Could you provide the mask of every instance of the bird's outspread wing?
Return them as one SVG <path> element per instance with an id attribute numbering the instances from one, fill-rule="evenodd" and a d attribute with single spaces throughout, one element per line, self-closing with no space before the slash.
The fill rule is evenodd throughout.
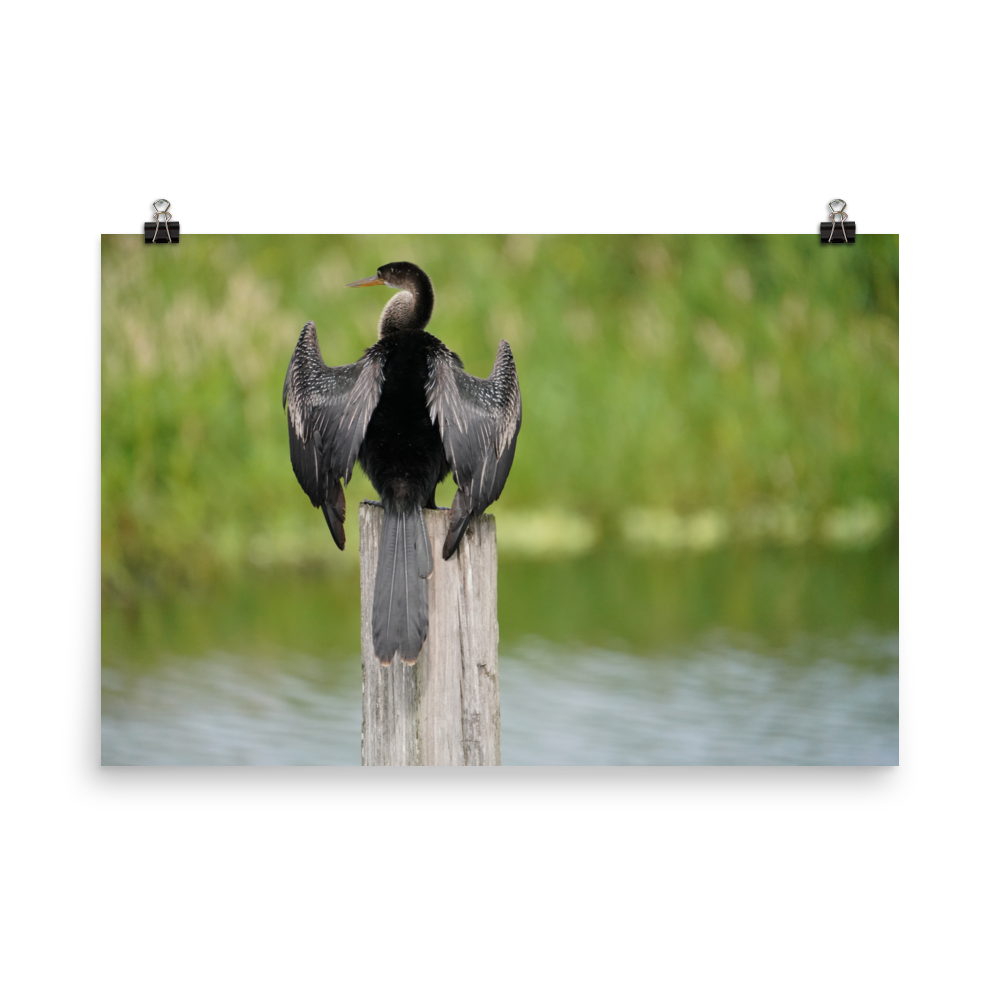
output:
<path id="1" fill-rule="evenodd" d="M 447 457 L 459 488 L 454 501 L 444 548 L 444 559 L 449 558 L 457 546 L 472 515 L 479 515 L 500 496 L 511 467 L 521 420 L 521 400 L 515 365 L 509 343 L 501 340 L 494 366 L 489 378 L 482 379 L 465 372 L 458 357 L 442 345 L 428 359 L 429 376 L 426 389 L 429 412 L 441 435 Z"/>
<path id="2" fill-rule="evenodd" d="M 346 541 L 344 531 L 345 502 L 341 480 L 348 484 L 370 418 L 380 398 L 383 377 L 381 360 L 377 353 L 368 352 L 355 364 L 336 367 L 326 367 L 321 354 L 314 324 L 310 322 L 303 328 L 291 360 L 284 384 L 283 404 L 287 409 L 291 462 L 299 483 L 314 505 L 322 508 L 335 541 L 342 550 Z"/>

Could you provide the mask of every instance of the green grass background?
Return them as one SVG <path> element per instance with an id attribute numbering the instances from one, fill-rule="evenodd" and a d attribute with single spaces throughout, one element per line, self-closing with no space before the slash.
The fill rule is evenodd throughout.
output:
<path id="1" fill-rule="evenodd" d="M 255 567 L 342 572 L 353 564 L 334 549 L 321 516 L 302 493 L 290 468 L 281 394 L 285 370 L 301 326 L 312 318 L 328 365 L 354 362 L 374 339 L 385 290 L 343 288 L 391 260 L 411 259 L 432 275 L 438 299 L 430 330 L 461 356 L 471 373 L 488 375 L 501 336 L 514 347 L 525 411 L 514 467 L 496 511 L 502 560 L 576 554 L 620 544 L 666 552 L 740 546 L 871 546 L 891 535 L 898 515 L 898 237 L 865 235 L 853 246 L 822 247 L 815 236 L 184 236 L 176 247 L 145 246 L 139 236 L 105 236 L 102 243 L 102 574 L 105 594 L 123 596 L 167 583 L 207 581 Z M 348 490 L 348 505 L 375 493 L 358 468 Z M 451 490 L 440 489 L 438 503 L 450 503 Z"/>

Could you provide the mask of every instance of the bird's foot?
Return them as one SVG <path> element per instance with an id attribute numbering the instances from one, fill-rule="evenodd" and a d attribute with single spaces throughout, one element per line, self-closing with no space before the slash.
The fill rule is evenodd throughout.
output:
<path id="1" fill-rule="evenodd" d="M 365 499 L 362 502 L 362 504 L 370 506 L 382 508 L 384 504 L 380 501 L 372 501 Z"/>

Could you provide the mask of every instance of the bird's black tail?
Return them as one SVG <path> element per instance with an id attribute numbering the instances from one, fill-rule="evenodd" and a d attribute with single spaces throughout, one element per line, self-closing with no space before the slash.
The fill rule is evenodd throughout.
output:
<path id="1" fill-rule="evenodd" d="M 423 511 L 419 506 L 398 507 L 384 499 L 384 514 L 380 537 L 374 592 L 372 615 L 373 642 L 375 655 L 384 665 L 390 663 L 397 651 L 404 662 L 414 663 L 426 638 L 428 626 L 427 578 L 434 569 Z"/>

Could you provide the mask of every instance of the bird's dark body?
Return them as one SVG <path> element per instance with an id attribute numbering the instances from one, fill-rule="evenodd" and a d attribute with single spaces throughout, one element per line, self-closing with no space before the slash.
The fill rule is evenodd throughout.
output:
<path id="1" fill-rule="evenodd" d="M 403 662 L 414 663 L 428 633 L 427 579 L 434 566 L 422 510 L 435 505 L 436 487 L 452 470 L 457 486 L 441 556 L 448 560 L 456 551 L 470 521 L 499 497 L 512 463 L 521 420 L 521 400 L 512 353 L 506 341 L 500 342 L 492 374 L 484 380 L 466 373 L 458 356 L 425 330 L 433 309 L 433 288 L 427 275 L 412 263 L 400 262 L 381 266 L 377 275 L 355 285 L 385 284 L 400 290 L 386 305 L 379 322 L 379 339 L 356 364 L 331 367 L 324 364 L 313 323 L 304 326 L 286 374 L 283 401 L 287 407 L 291 462 L 297 478 L 314 505 L 322 510 L 336 545 L 345 548 L 346 504 L 343 484 L 348 483 L 357 460 L 378 491 L 384 508 L 372 608 L 372 637 L 375 656 L 389 664 L 397 653 Z"/>
<path id="2" fill-rule="evenodd" d="M 401 331 L 387 335 L 373 348 L 382 358 L 383 383 L 380 400 L 371 417 L 358 456 L 360 465 L 378 492 L 384 504 L 396 505 L 417 503 L 421 507 L 435 507 L 435 488 L 451 471 L 440 434 L 432 422 L 427 402 L 428 360 L 429 353 L 448 350 L 441 341 L 424 331 Z"/>

